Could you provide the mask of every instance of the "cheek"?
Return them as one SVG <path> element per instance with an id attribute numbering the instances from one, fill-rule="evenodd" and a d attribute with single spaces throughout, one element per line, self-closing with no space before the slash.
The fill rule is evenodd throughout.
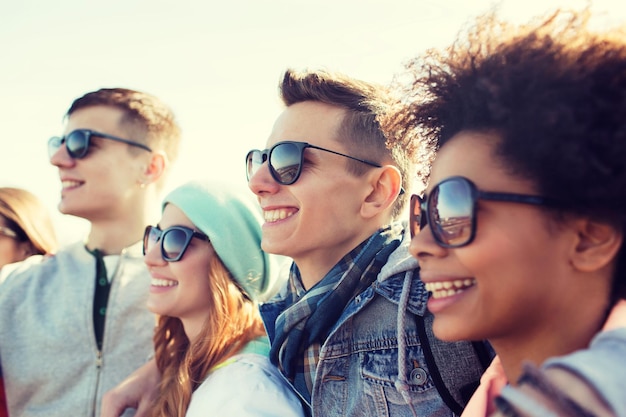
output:
<path id="1" fill-rule="evenodd" d="M 18 248 L 14 241 L 10 239 L 3 239 L 3 237 L 0 237 L 0 269 L 4 264 L 12 263 L 17 261 L 22 260 L 18 254 Z"/>
<path id="2" fill-rule="evenodd" d="M 524 220 L 523 218 L 510 218 L 505 223 L 499 222 L 494 222 L 490 225 L 479 225 L 474 242 L 465 248 L 458 249 L 456 254 L 458 259 L 476 280 L 481 291 L 493 291 L 495 297 L 500 293 L 514 292 L 523 293 L 534 292 L 540 287 L 545 288 L 547 281 L 552 279 L 563 257 L 562 248 L 541 222 Z"/>
<path id="3" fill-rule="evenodd" d="M 195 254 L 192 258 L 189 253 L 185 253 L 181 261 L 177 262 L 171 264 L 172 271 L 180 282 L 184 283 L 185 287 L 200 288 L 207 285 L 209 274 L 209 263 L 207 257 L 196 256 L 200 254 Z"/>

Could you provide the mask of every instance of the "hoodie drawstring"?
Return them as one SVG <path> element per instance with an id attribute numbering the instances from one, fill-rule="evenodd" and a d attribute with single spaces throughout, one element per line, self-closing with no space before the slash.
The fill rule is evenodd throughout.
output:
<path id="1" fill-rule="evenodd" d="M 396 389 L 401 395 L 411 410 L 414 417 L 418 416 L 412 404 L 409 393 L 409 385 L 407 379 L 405 366 L 406 362 L 406 335 L 404 331 L 406 319 L 407 309 L 412 280 L 413 274 L 413 270 L 406 273 L 400 298 L 398 307 L 397 326 L 398 354 L 398 376 L 394 384 Z"/>

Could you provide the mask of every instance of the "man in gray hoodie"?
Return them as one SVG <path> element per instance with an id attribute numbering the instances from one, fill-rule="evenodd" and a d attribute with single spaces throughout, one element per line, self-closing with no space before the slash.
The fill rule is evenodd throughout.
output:
<path id="1" fill-rule="evenodd" d="M 158 99 L 146 93 L 120 88 L 111 88 L 90 92 L 75 100 L 67 112 L 63 136 L 51 138 L 48 143 L 50 161 L 58 170 L 61 187 L 60 212 L 86 219 L 91 224 L 86 240 L 69 245 L 51 257 L 32 257 L 23 262 L 3 267 L 0 274 L 0 365 L 5 382 L 10 416 L 99 416 L 102 394 L 122 380 L 151 354 L 154 317 L 146 308 L 150 277 L 143 262 L 141 238 L 146 225 L 157 219 L 161 191 L 171 163 L 176 159 L 180 138 L 180 129 L 171 110 Z"/>

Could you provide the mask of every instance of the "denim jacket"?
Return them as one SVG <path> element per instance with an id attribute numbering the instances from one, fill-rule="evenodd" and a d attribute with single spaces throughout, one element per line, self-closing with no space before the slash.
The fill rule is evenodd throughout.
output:
<path id="1" fill-rule="evenodd" d="M 454 415 L 442 400 L 429 374 L 421 344 L 418 335 L 415 315 L 425 315 L 428 295 L 417 273 L 418 263 L 408 252 L 409 239 L 405 237 L 404 241 L 391 255 L 374 283 L 349 303 L 321 348 L 312 393 L 311 407 L 313 416 L 418 416 L 422 417 Z M 261 305 L 261 311 L 271 342 L 274 338 L 274 323 L 279 314 L 287 308 L 284 298 L 284 291 L 270 302 Z M 450 366 L 456 366 L 452 357 Z"/>

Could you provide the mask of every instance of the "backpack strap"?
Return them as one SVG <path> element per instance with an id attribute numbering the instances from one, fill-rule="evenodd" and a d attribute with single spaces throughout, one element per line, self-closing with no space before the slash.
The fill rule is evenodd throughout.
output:
<path id="1" fill-rule="evenodd" d="M 444 402 L 456 415 L 460 415 L 479 384 L 482 375 L 496 354 L 488 343 L 483 341 L 471 342 L 467 341 L 455 342 L 445 342 L 436 338 L 432 330 L 432 324 L 434 316 L 427 311 L 424 317 L 416 315 L 417 330 L 422 346 L 427 366 L 436 388 Z"/>

